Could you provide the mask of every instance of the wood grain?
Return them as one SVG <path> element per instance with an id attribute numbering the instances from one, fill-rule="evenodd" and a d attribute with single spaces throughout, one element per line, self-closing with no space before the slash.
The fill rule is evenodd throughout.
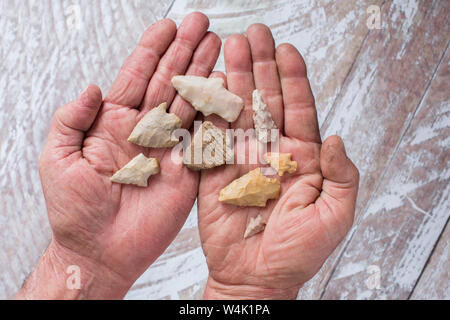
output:
<path id="1" fill-rule="evenodd" d="M 349 255 L 345 249 L 353 234 L 358 234 L 360 217 L 366 212 L 371 198 L 376 190 L 383 187 L 382 178 L 389 173 L 391 163 L 406 131 L 409 126 L 448 44 L 449 27 L 446 23 L 449 19 L 450 7 L 448 2 L 400 1 L 386 3 L 382 9 L 382 29 L 371 31 L 360 52 L 333 109 L 322 127 L 322 135 L 326 137 L 336 133 L 342 136 L 346 144 L 349 157 L 356 163 L 361 175 L 356 214 L 356 221 L 354 227 L 346 239 L 326 262 L 319 273 L 302 289 L 299 298 L 311 298 L 330 297 L 325 293 L 330 276 L 340 261 Z M 356 243 L 366 243 L 366 238 L 353 238 Z M 396 225 L 389 224 L 384 226 L 387 232 Z M 389 209 L 388 198 L 383 205 Z M 360 246 L 370 252 L 370 246 Z M 336 296 L 345 296 L 336 291 Z"/>
<path id="2" fill-rule="evenodd" d="M 450 149 L 447 141 L 450 136 L 450 98 L 448 94 L 448 85 L 450 81 L 450 50 L 446 54 L 441 62 L 428 90 L 402 140 L 386 173 L 359 222 L 358 228 L 352 237 L 323 295 L 323 299 L 407 299 L 419 277 L 450 215 L 450 170 L 448 166 L 450 159 Z M 365 281 L 369 278 L 367 270 L 370 265 L 379 268 L 381 280 L 379 289 L 369 289 Z M 440 282 L 433 282 L 433 286 L 440 287 Z"/>
<path id="3" fill-rule="evenodd" d="M 425 269 L 411 295 L 410 299 L 417 300 L 429 299 L 450 300 L 450 226 L 447 221 L 447 225 Z"/>
<path id="4" fill-rule="evenodd" d="M 312 1 L 306 0 L 295 1 L 255 0 L 246 1 L 194 0 L 183 1 L 177 0 L 167 16 L 178 22 L 189 12 L 201 10 L 211 19 L 211 29 L 215 32 L 225 41 L 228 36 L 235 33 L 245 33 L 246 29 L 253 23 L 265 23 L 271 28 L 277 45 L 287 41 L 296 46 L 303 56 L 307 64 L 312 88 L 316 99 L 316 105 L 318 109 L 319 123 L 323 122 L 335 99 L 369 30 L 366 25 L 368 17 L 366 11 L 369 5 L 381 5 L 381 0 Z M 216 70 L 224 70 L 223 51 L 216 66 Z"/>
<path id="5" fill-rule="evenodd" d="M 134 46 L 145 27 L 163 17 L 171 4 L 171 0 L 155 1 L 49 1 L 23 1 L 18 0 L 0 2 L 0 59 L 2 74 L 0 78 L 0 95 L 2 103 L 0 110 L 0 190 L 2 195 L 0 199 L 0 224 L 2 231 L 0 238 L 0 299 L 12 297 L 32 270 L 48 244 L 51 233 L 48 223 L 37 167 L 38 159 L 47 135 L 51 117 L 55 109 L 72 100 L 90 83 L 96 83 L 105 91 L 109 88 L 123 61 Z M 79 25 L 74 19 L 78 8 L 80 13 Z"/>

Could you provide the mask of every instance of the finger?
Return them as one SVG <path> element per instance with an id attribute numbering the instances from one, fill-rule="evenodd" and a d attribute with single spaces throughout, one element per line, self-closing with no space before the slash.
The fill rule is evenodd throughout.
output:
<path id="1" fill-rule="evenodd" d="M 246 37 L 242 35 L 236 34 L 228 38 L 225 44 L 224 51 L 228 89 L 229 90 L 243 99 L 244 103 L 244 107 L 239 117 L 232 125 L 233 128 L 238 128 L 247 129 L 253 127 L 252 110 L 252 93 L 255 88 L 252 70 L 252 62 L 250 46 Z"/>
<path id="2" fill-rule="evenodd" d="M 172 21 L 168 19 L 164 19 L 155 23 L 145 31 L 138 45 L 127 59 L 120 70 L 119 74 L 107 95 L 105 99 L 106 102 L 133 107 L 140 105 L 148 86 L 149 81 L 155 70 L 160 58 L 167 49 L 175 36 L 176 32 L 176 24 Z"/>
<path id="3" fill-rule="evenodd" d="M 225 130 L 229 128 L 229 123 L 225 120 L 219 116 L 214 114 L 212 114 L 204 118 L 205 121 L 209 121 L 213 123 L 214 125 L 223 130 Z M 224 81 L 224 85 L 226 89 L 227 86 L 226 77 L 224 73 L 223 72 L 215 71 L 210 76 L 210 78 L 222 78 Z"/>
<path id="4" fill-rule="evenodd" d="M 193 75 L 207 77 L 209 76 L 216 63 L 218 57 L 220 53 L 221 44 L 221 40 L 215 33 L 209 32 L 201 41 L 196 50 L 192 58 L 191 64 L 189 66 L 186 73 L 188 75 Z M 169 111 L 176 114 L 182 121 L 182 128 L 189 128 L 197 112 L 189 103 L 178 95 L 176 95 Z"/>
<path id="5" fill-rule="evenodd" d="M 154 107 L 164 102 L 170 105 L 175 96 L 176 92 L 171 83 L 172 76 L 184 74 L 191 60 L 193 54 L 198 45 L 206 33 L 209 26 L 209 20 L 204 14 L 196 12 L 188 15 L 181 24 L 174 40 L 167 51 L 162 58 L 154 74 L 149 83 L 141 109 L 142 113 L 144 114 Z"/>
<path id="6" fill-rule="evenodd" d="M 347 156 L 344 145 L 340 137 L 336 136 L 328 137 L 322 146 L 320 157 L 320 163 L 321 169 L 324 179 L 322 187 L 322 191 L 317 203 L 320 206 L 322 202 L 326 204 L 325 208 L 332 208 L 333 211 L 329 217 L 332 222 L 344 225 L 347 232 L 353 221 L 359 181 L 359 173 L 357 168 Z"/>
<path id="7" fill-rule="evenodd" d="M 253 65 L 253 73 L 255 85 L 258 90 L 260 90 L 272 116 L 273 119 L 280 130 L 283 130 L 283 119 L 284 115 L 283 110 L 283 102 L 281 86 L 278 71 L 277 64 L 275 58 L 275 44 L 270 30 L 265 24 L 252 24 L 247 30 L 247 35 L 251 50 Z"/>
<path id="8" fill-rule="evenodd" d="M 289 44 L 282 44 L 276 50 L 276 60 L 281 80 L 284 105 L 284 126 L 285 134 L 289 137 L 293 137 L 303 141 L 320 143 L 321 141 L 314 99 L 307 76 L 306 66 L 302 57 L 295 47 Z"/>
<path id="9" fill-rule="evenodd" d="M 55 113 L 53 119 L 44 153 L 48 152 L 60 159 L 64 158 L 80 150 L 82 146 L 85 132 L 89 130 L 96 118 L 102 102 L 102 94 L 100 89 L 94 85 L 89 85 L 81 94 L 78 99 L 58 109 Z"/>

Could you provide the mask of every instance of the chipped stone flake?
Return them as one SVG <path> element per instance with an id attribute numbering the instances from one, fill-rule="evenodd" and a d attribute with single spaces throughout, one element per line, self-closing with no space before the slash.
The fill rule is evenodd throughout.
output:
<path id="1" fill-rule="evenodd" d="M 261 174 L 261 168 L 257 168 L 232 182 L 220 191 L 218 200 L 224 203 L 242 206 L 251 206 L 266 207 L 267 200 L 279 198 L 281 187 L 280 182 L 275 178 L 268 178 Z"/>
<path id="2" fill-rule="evenodd" d="M 216 114 L 229 122 L 234 122 L 238 117 L 244 105 L 243 100 L 238 96 L 225 89 L 224 84 L 224 80 L 220 78 L 207 78 L 195 76 L 176 76 L 172 78 L 172 83 L 180 95 L 186 100 L 191 103 L 194 108 L 205 116 Z"/>
<path id="3" fill-rule="evenodd" d="M 256 234 L 261 232 L 265 229 L 266 223 L 263 219 L 261 215 L 258 215 L 258 216 L 254 218 L 250 218 L 250 220 L 248 224 L 247 225 L 244 235 L 244 239 L 251 237 Z"/>
<path id="4" fill-rule="evenodd" d="M 256 135 L 257 139 L 261 142 L 265 143 L 269 142 L 273 142 L 276 138 L 271 136 L 271 130 L 278 129 L 274 121 L 266 103 L 264 101 L 260 91 L 255 89 L 253 92 L 253 118 Z"/>
<path id="5" fill-rule="evenodd" d="M 158 160 L 155 158 L 147 158 L 141 153 L 133 159 L 122 168 L 113 175 L 110 179 L 113 182 L 123 184 L 131 184 L 136 185 L 142 187 L 147 187 L 147 182 L 148 178 L 152 175 L 158 174 L 160 171 Z"/>
<path id="6" fill-rule="evenodd" d="M 226 164 L 228 162 L 233 158 L 233 151 L 227 143 L 226 135 L 224 132 L 209 121 L 205 121 L 196 132 L 192 141 L 183 156 L 183 163 L 189 168 L 193 170 L 199 170 L 208 169 Z"/>
<path id="7" fill-rule="evenodd" d="M 172 139 L 172 132 L 181 127 L 181 121 L 175 114 L 167 113 L 167 103 L 162 103 L 162 104 L 148 112 L 138 123 L 130 135 L 128 139 L 129 142 L 146 147 L 159 148 L 174 147 L 179 141 L 175 139 Z"/>
<path id="8" fill-rule="evenodd" d="M 297 162 L 295 161 L 291 161 L 292 154 L 290 153 L 266 153 L 264 156 L 265 161 L 269 163 L 272 168 L 276 170 L 279 176 L 283 176 L 285 172 L 290 173 L 294 173 L 297 169 Z"/>

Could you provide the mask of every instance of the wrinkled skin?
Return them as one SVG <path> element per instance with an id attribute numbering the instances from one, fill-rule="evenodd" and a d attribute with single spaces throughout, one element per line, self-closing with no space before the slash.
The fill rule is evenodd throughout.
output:
<path id="1" fill-rule="evenodd" d="M 170 149 L 148 149 L 129 143 L 127 139 L 133 128 L 146 112 L 166 101 L 170 106 L 169 111 L 175 113 L 182 119 L 184 127 L 190 127 L 196 112 L 177 95 L 170 83 L 172 76 L 184 73 L 203 76 L 209 76 L 219 54 L 221 42 L 217 35 L 207 32 L 209 24 L 207 17 L 199 13 L 189 14 L 177 30 L 175 23 L 169 20 L 158 21 L 145 32 L 138 46 L 126 61 L 103 103 L 99 88 L 92 85 L 75 101 L 56 112 L 46 146 L 40 161 L 40 172 L 51 225 L 54 245 L 87 259 L 94 265 L 100 264 L 126 282 L 133 282 L 167 247 L 183 225 L 194 203 L 198 188 L 198 174 L 171 160 Z M 148 188 L 111 183 L 110 176 L 141 152 L 148 156 L 155 157 L 160 161 L 161 173 L 150 178 Z"/>
<path id="2" fill-rule="evenodd" d="M 265 208 L 245 207 L 223 204 L 218 201 L 219 191 L 233 180 L 262 165 L 231 165 L 202 172 L 199 193 L 198 205 L 200 234 L 210 273 L 205 294 L 205 298 L 295 298 L 300 287 L 316 273 L 325 260 L 344 237 L 352 225 L 358 185 L 358 170 L 346 156 L 342 140 L 336 136 L 330 137 L 322 144 L 318 126 L 314 100 L 309 84 L 303 59 L 293 46 L 284 44 L 275 49 L 271 32 L 265 25 L 256 24 L 247 29 L 247 36 L 235 35 L 229 38 L 225 45 L 226 76 L 219 74 L 227 81 L 229 90 L 239 95 L 245 102 L 244 110 L 231 128 L 252 128 L 251 98 L 254 88 L 260 90 L 282 135 L 280 142 L 280 152 L 292 153 L 292 159 L 298 162 L 298 172 L 281 177 L 282 191 L 279 200 L 270 200 Z M 249 219 L 260 214 L 268 221 L 265 231 L 247 239 L 243 237 Z M 252 138 L 245 142 L 251 154 L 258 152 Z M 216 125 L 226 129 L 229 125 L 216 118 L 211 118 Z"/>
<path id="3" fill-rule="evenodd" d="M 53 235 L 52 241 L 32 274 L 15 298 L 23 298 L 122 298 L 133 283 L 167 247 L 183 225 L 198 193 L 200 236 L 210 272 L 205 298 L 294 298 L 300 286 L 312 276 L 348 231 L 352 223 L 358 184 L 358 171 L 346 156 L 342 141 L 337 137 L 331 137 L 321 143 L 313 97 L 309 87 L 304 62 L 294 47 L 282 44 L 275 50 L 270 30 L 262 25 L 252 25 L 247 32 L 247 38 L 242 35 L 230 36 L 225 47 L 227 76 L 221 73 L 211 74 L 225 79 L 230 90 L 245 99 L 245 108 L 233 127 L 246 129 L 252 127 L 251 94 L 255 87 L 261 90 L 275 121 L 283 133 L 280 150 L 291 153 L 299 165 L 297 173 L 282 177 L 282 194 L 278 201 L 271 200 L 265 209 L 245 208 L 218 203 L 218 192 L 226 185 L 255 167 L 247 165 L 227 166 L 205 171 L 200 175 L 172 161 L 170 149 L 147 149 L 128 143 L 127 139 L 134 126 L 146 112 L 164 102 L 170 105 L 169 112 L 179 115 L 184 128 L 190 128 L 197 112 L 177 95 L 169 80 L 175 75 L 182 74 L 209 76 L 220 51 L 220 38 L 208 31 L 209 21 L 203 14 L 194 13 L 187 16 L 178 29 L 171 20 L 162 20 L 150 27 L 123 66 L 116 80 L 104 99 L 98 87 L 91 85 L 73 102 L 57 110 L 39 165 L 41 178 Z M 111 175 L 141 152 L 160 161 L 161 174 L 150 177 L 148 188 L 110 183 Z M 260 212 L 269 220 L 265 231 L 244 241 L 243 236 L 248 219 Z M 81 268 L 81 290 L 68 290 L 66 268 L 74 264 Z M 225 129 L 229 125 L 214 115 L 206 119 Z"/>

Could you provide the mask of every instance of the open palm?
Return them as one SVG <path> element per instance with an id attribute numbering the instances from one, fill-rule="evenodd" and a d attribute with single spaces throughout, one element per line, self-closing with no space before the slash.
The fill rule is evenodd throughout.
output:
<path id="1" fill-rule="evenodd" d="M 184 128 L 189 128 L 195 116 L 196 111 L 177 95 L 170 82 L 173 75 L 186 74 L 209 76 L 219 54 L 221 43 L 217 35 L 207 32 L 209 24 L 207 17 L 197 12 L 186 17 L 178 30 L 171 20 L 162 20 L 150 27 L 144 34 L 139 44 L 124 64 L 115 82 L 103 102 L 99 88 L 91 85 L 79 99 L 56 111 L 50 134 L 40 162 L 40 171 L 50 219 L 54 234 L 53 242 L 67 250 L 92 261 L 131 283 L 166 249 L 184 223 L 196 198 L 198 187 L 198 174 L 171 160 L 169 149 L 150 149 L 137 146 L 127 142 L 127 138 L 138 121 L 151 109 L 166 101 L 170 107 L 169 111 L 178 115 Z M 139 153 L 158 158 L 162 169 L 160 174 L 150 177 L 148 188 L 110 183 L 110 177 Z"/>
<path id="2" fill-rule="evenodd" d="M 247 37 L 235 34 L 229 38 L 225 46 L 226 78 L 228 89 L 243 98 L 245 105 L 243 112 L 232 127 L 246 129 L 253 127 L 251 101 L 252 91 L 256 88 L 260 90 L 282 135 L 280 139 L 280 152 L 293 154 L 292 159 L 298 162 L 298 168 L 296 173 L 281 177 L 281 198 L 269 201 L 266 208 L 244 207 L 223 204 L 218 201 L 219 191 L 233 180 L 245 174 L 258 165 L 230 165 L 202 172 L 200 184 L 198 205 L 200 234 L 210 273 L 205 294 L 206 298 L 295 298 L 300 287 L 316 273 L 325 260 L 344 237 L 352 225 L 358 185 L 358 170 L 346 156 L 342 140 L 334 135 L 321 144 L 314 101 L 306 74 L 306 69 L 303 59 L 293 46 L 285 44 L 275 49 L 272 36 L 267 26 L 256 24 L 247 29 Z M 261 213 L 267 222 L 265 231 L 247 239 L 243 237 L 249 219 Z M 246 140 L 248 154 L 256 152 L 253 141 Z M 226 124 L 216 118 L 211 118 L 217 125 L 226 129 Z"/>

